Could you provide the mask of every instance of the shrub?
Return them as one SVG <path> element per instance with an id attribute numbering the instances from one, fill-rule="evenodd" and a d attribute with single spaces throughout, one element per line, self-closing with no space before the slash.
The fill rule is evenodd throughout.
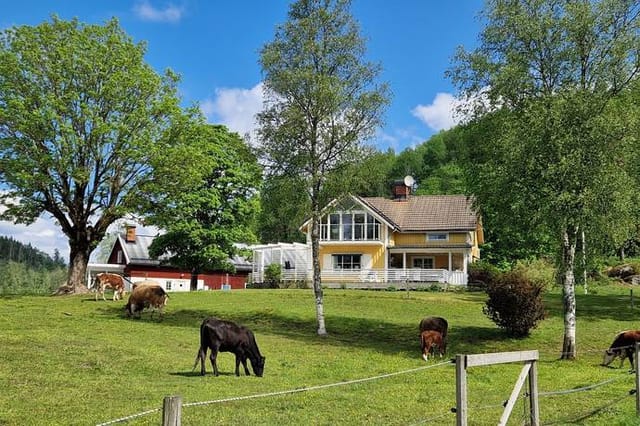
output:
<path id="1" fill-rule="evenodd" d="M 519 260 L 514 268 L 515 271 L 520 271 L 531 281 L 541 283 L 548 289 L 552 288 L 556 282 L 556 269 L 552 261 L 545 258 L 537 258 L 539 259 Z"/>
<path id="2" fill-rule="evenodd" d="M 468 276 L 469 280 L 469 284 L 474 288 L 483 289 L 492 281 L 494 277 L 500 273 L 499 269 L 493 265 L 486 261 L 481 260 L 472 263 L 469 267 Z"/>
<path id="3" fill-rule="evenodd" d="M 282 278 L 282 266 L 277 263 L 273 263 L 268 265 L 265 269 L 264 274 L 264 283 L 266 284 L 266 288 L 278 288 L 281 282 Z"/>
<path id="4" fill-rule="evenodd" d="M 544 318 L 544 307 L 542 299 L 542 294 L 545 284 L 531 279 L 520 270 L 513 271 L 500 274 L 494 277 L 487 286 L 487 293 L 489 297 L 483 309 L 484 314 L 488 316 L 495 324 L 507 331 L 509 335 L 516 337 L 524 337 L 529 335 L 531 329 L 535 328 L 538 322 Z"/>

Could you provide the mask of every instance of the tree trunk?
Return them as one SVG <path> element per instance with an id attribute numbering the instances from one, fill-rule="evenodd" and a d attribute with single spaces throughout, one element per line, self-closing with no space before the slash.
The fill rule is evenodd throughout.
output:
<path id="1" fill-rule="evenodd" d="M 319 257 L 320 216 L 317 209 L 314 207 L 312 218 L 312 228 L 311 237 L 312 253 L 313 275 L 313 285 L 315 298 L 318 327 L 317 333 L 322 336 L 327 335 L 327 332 L 325 326 L 323 302 L 323 292 L 321 284 L 320 260 Z"/>
<path id="2" fill-rule="evenodd" d="M 576 240 L 577 229 L 568 227 L 563 231 L 562 238 L 562 263 L 561 267 L 563 272 L 562 276 L 563 294 L 564 322 L 564 335 L 561 359 L 576 359 L 576 307 L 574 270 L 575 266 Z"/>
<path id="3" fill-rule="evenodd" d="M 586 243 L 586 239 L 584 229 L 581 232 L 581 242 L 582 264 L 582 273 L 583 277 L 584 295 L 588 294 L 587 277 L 587 264 Z"/>
<path id="4" fill-rule="evenodd" d="M 87 287 L 86 278 L 87 266 L 90 254 L 90 249 L 88 244 L 70 244 L 70 261 L 67 281 L 67 285 L 72 293 L 84 293 L 88 291 Z"/>
<path id="5" fill-rule="evenodd" d="M 198 270 L 194 268 L 191 272 L 190 285 L 190 290 L 192 291 L 196 291 L 197 289 L 197 287 L 199 272 Z"/>

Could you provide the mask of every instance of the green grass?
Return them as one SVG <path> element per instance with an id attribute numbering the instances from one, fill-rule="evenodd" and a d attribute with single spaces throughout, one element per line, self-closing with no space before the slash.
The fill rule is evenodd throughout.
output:
<path id="1" fill-rule="evenodd" d="M 608 347 L 617 331 L 638 327 L 639 300 L 631 309 L 628 287 L 595 287 L 590 295 L 578 294 L 578 360 L 559 361 L 563 331 L 561 296 L 555 291 L 545 297 L 548 316 L 525 340 L 510 339 L 482 314 L 484 293 L 401 292 L 325 290 L 325 309 L 328 337 L 316 335 L 314 299 L 311 290 L 256 290 L 171 294 L 164 321 L 151 320 L 146 312 L 141 320 L 124 319 L 122 309 L 125 301 L 94 301 L 94 294 L 81 296 L 0 298 L 0 425 L 87 425 L 98 424 L 153 409 L 159 411 L 129 420 L 128 425 L 160 425 L 163 397 L 180 394 L 184 404 L 295 390 L 398 373 L 404 373 L 345 385 L 235 401 L 182 407 L 182 425 L 238 424 L 253 425 L 455 424 L 455 367 L 437 358 L 426 363 L 420 358 L 417 326 L 422 317 L 435 314 L 449 319 L 450 327 L 448 355 L 538 349 L 542 358 L 538 365 L 539 390 L 545 392 L 580 388 L 612 379 L 617 381 L 588 391 L 539 398 L 542 424 L 637 425 L 640 421 L 635 415 L 635 398 L 628 393 L 634 386 L 634 376 L 627 373 L 628 363 L 623 369 L 599 367 L 603 349 Z M 233 320 L 252 328 L 266 361 L 264 377 L 234 377 L 234 355 L 222 352 L 218 360 L 221 376 L 213 377 L 209 362 L 205 378 L 191 371 L 199 343 L 199 324 L 207 315 Z M 469 422 L 474 425 L 496 425 L 522 366 L 518 363 L 468 369 Z M 509 424 L 522 424 L 525 413 L 523 398 L 516 406 Z"/>

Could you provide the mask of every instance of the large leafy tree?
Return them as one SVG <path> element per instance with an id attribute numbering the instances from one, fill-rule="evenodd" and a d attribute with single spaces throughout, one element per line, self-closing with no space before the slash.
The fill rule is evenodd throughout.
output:
<path id="1" fill-rule="evenodd" d="M 258 116 L 262 146 L 270 173 L 282 175 L 299 176 L 303 181 L 310 205 L 313 282 L 319 335 L 326 334 L 322 289 L 320 279 L 319 245 L 321 204 L 326 181 L 331 174 L 346 165 L 360 160 L 362 156 L 362 142 L 370 137 L 380 123 L 383 110 L 389 98 L 387 86 L 376 82 L 381 67 L 364 60 L 365 43 L 351 14 L 349 0 L 298 0 L 290 6 L 287 22 L 277 28 L 274 40 L 262 47 L 260 61 L 264 75 L 266 94 L 265 108 Z M 348 192 L 348 185 L 344 185 L 343 190 Z"/>
<path id="2" fill-rule="evenodd" d="M 489 0 L 485 9 L 486 26 L 481 33 L 480 46 L 472 52 L 459 51 L 450 75 L 467 97 L 482 100 L 470 111 L 481 117 L 489 110 L 494 132 L 476 146 L 472 187 L 480 206 L 487 204 L 496 215 L 520 218 L 532 232 L 541 227 L 555 234 L 560 262 L 560 275 L 563 289 L 564 327 L 562 358 L 573 359 L 576 355 L 576 314 L 575 281 L 576 249 L 581 232 L 612 207 L 627 206 L 635 183 L 626 168 L 619 167 L 629 150 L 626 146 L 632 140 L 618 137 L 625 124 L 606 112 L 637 77 L 640 64 L 639 3 L 631 0 Z M 626 226 L 628 222 L 620 221 L 617 226 Z M 610 120 L 602 127 L 606 116 Z"/>
<path id="3" fill-rule="evenodd" d="M 66 21 L 53 17 L 51 21 L 35 26 L 23 26 L 6 29 L 0 35 L 0 180 L 6 189 L 0 193 L 0 202 L 8 207 L 2 215 L 2 219 L 29 224 L 44 213 L 51 215 L 69 240 L 70 252 L 68 284 L 75 292 L 82 286 L 90 253 L 103 238 L 109 225 L 124 214 L 140 195 L 138 185 L 151 177 L 150 157 L 164 150 L 158 142 L 169 123 L 169 118 L 178 106 L 175 90 L 176 77 L 170 72 L 160 77 L 144 60 L 145 44 L 133 42 L 123 31 L 115 19 L 103 25 L 85 25 L 76 20 Z"/>
<path id="4" fill-rule="evenodd" d="M 144 224 L 156 226 L 164 231 L 150 245 L 150 255 L 165 260 L 171 264 L 192 271 L 192 288 L 196 286 L 198 274 L 205 270 L 234 270 L 231 258 L 240 251 L 236 243 L 254 243 L 253 222 L 259 210 L 257 193 L 262 173 L 255 156 L 243 139 L 223 126 L 205 124 L 201 116 L 185 115 L 168 136 L 172 140 L 171 157 L 182 159 L 181 166 L 158 159 L 154 163 L 155 179 L 144 187 L 148 196 L 140 210 L 145 217 Z"/>

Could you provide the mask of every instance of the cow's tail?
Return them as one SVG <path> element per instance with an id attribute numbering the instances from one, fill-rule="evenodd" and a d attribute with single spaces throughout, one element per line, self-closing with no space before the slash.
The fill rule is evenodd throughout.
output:
<path id="1" fill-rule="evenodd" d="M 199 362 L 201 362 L 203 357 L 203 353 L 202 348 L 199 348 L 199 349 L 196 356 L 193 368 L 192 367 L 192 372 L 195 371 L 196 368 Z"/>

